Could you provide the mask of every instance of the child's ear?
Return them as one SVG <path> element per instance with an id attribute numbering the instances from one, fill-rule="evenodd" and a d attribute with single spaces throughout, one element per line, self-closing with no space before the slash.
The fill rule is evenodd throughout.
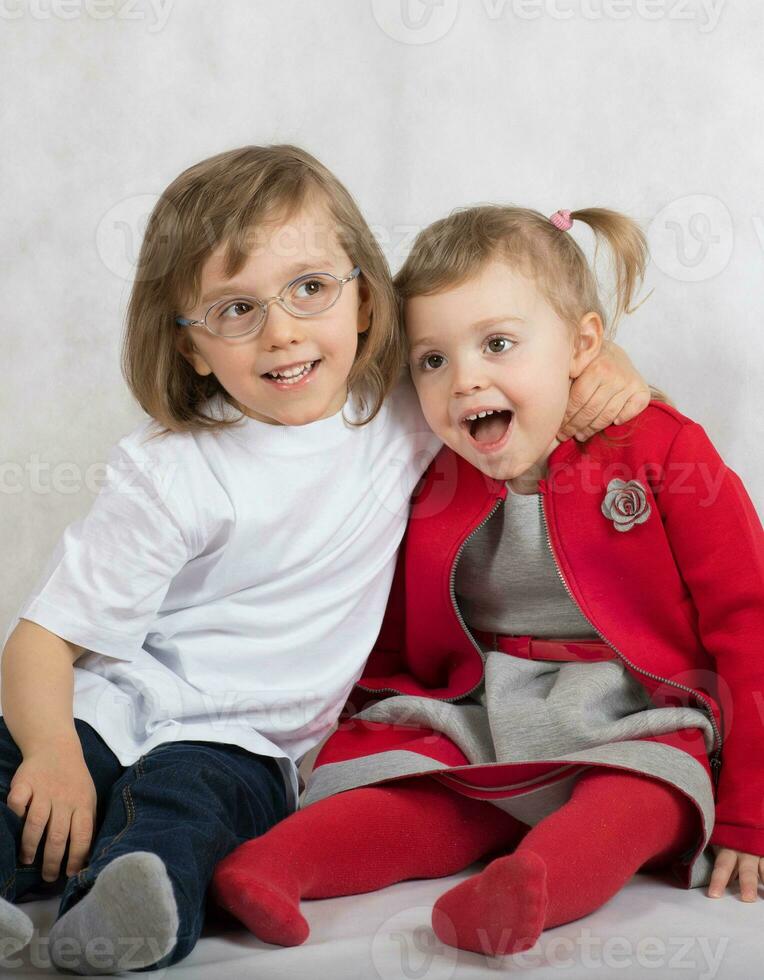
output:
<path id="1" fill-rule="evenodd" d="M 600 316 L 594 312 L 589 312 L 582 317 L 577 326 L 577 331 L 571 354 L 569 373 L 570 379 L 577 378 L 598 355 L 601 351 L 603 341 L 604 327 Z"/>
<path id="2" fill-rule="evenodd" d="M 359 298 L 357 318 L 357 331 L 359 334 L 367 331 L 371 325 L 372 317 L 372 300 L 370 288 L 361 276 L 359 279 Z"/>
<path id="3" fill-rule="evenodd" d="M 204 376 L 212 374 L 212 369 L 205 359 L 199 352 L 194 344 L 187 327 L 180 327 L 176 329 L 175 340 L 176 347 L 179 352 L 191 365 L 198 374 Z"/>

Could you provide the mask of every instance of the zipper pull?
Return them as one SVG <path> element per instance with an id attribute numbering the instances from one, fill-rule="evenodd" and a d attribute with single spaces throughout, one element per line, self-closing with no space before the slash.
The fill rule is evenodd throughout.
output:
<path id="1" fill-rule="evenodd" d="M 712 776 L 714 787 L 718 788 L 720 772 L 722 761 L 720 756 L 717 752 L 710 760 L 710 765 L 712 772 Z"/>

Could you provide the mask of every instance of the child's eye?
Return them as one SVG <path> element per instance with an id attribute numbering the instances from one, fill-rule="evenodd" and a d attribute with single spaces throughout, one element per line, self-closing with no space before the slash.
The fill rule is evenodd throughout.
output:
<path id="1" fill-rule="evenodd" d="M 441 366 L 445 359 L 443 355 L 437 354 L 426 354 L 419 360 L 419 366 L 422 371 L 430 371 L 435 370 Z"/>
<path id="2" fill-rule="evenodd" d="M 486 342 L 486 346 L 491 353 L 503 353 L 510 349 L 509 345 L 513 345 L 515 342 L 504 336 L 497 336 L 489 338 Z"/>
<path id="3" fill-rule="evenodd" d="M 245 316 L 253 310 L 253 305 L 244 300 L 235 300 L 220 310 L 219 316 L 237 318 Z"/>
<path id="4" fill-rule="evenodd" d="M 324 287 L 323 281 L 316 279 L 310 279 L 299 284 L 294 291 L 295 298 L 303 300 L 307 299 L 311 299 L 315 297 L 321 292 Z"/>

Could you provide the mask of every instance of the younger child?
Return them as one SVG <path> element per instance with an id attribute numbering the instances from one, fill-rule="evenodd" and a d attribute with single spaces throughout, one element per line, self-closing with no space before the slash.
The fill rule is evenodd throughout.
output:
<path id="1" fill-rule="evenodd" d="M 589 225 L 613 250 L 617 289 L 614 322 L 629 307 L 647 261 L 644 237 L 632 220 L 604 208 L 557 213 L 549 220 L 537 212 L 516 207 L 482 207 L 459 211 L 422 232 L 396 281 L 404 300 L 410 368 L 427 422 L 446 444 L 417 492 L 383 630 L 347 710 L 375 698 L 327 740 L 311 777 L 303 810 L 222 861 L 212 884 L 218 900 L 266 942 L 296 944 L 309 935 L 298 900 L 364 892 L 406 879 L 451 875 L 488 854 L 502 853 L 481 872 L 445 892 L 433 908 L 432 927 L 445 944 L 496 955 L 532 948 L 544 929 L 588 915 L 614 895 L 638 869 L 669 865 L 684 888 L 708 884 L 717 896 L 737 868 L 743 900 L 754 900 L 764 865 L 764 753 L 757 693 L 764 687 L 764 665 L 757 653 L 764 630 L 764 534 L 741 480 L 721 460 L 700 426 L 657 398 L 633 424 L 614 426 L 582 445 L 555 439 L 571 387 L 601 349 L 605 317 L 593 273 L 569 232 L 573 219 Z"/>
<path id="2" fill-rule="evenodd" d="M 129 308 L 124 354 L 126 380 L 150 419 L 120 441 L 111 453 L 105 484 L 87 516 L 66 530 L 39 582 L 10 626 L 3 654 L 0 735 L 0 946 L 5 957 L 22 948 L 32 936 L 32 922 L 14 902 L 46 881 L 65 888 L 48 950 L 55 966 L 83 974 L 163 967 L 184 958 L 195 945 L 203 923 L 207 890 L 216 862 L 287 815 L 297 802 L 297 763 L 329 732 L 361 671 L 380 628 L 412 490 L 441 444 L 421 417 L 413 388 L 398 382 L 401 364 L 396 301 L 385 259 L 351 196 L 335 177 L 308 153 L 291 146 L 252 147 L 225 152 L 185 170 L 163 193 L 149 221 Z M 608 363 L 604 375 L 615 373 L 626 416 L 636 411 L 633 371 L 624 378 Z M 594 427 L 603 404 L 597 382 L 595 366 L 583 388 Z"/>

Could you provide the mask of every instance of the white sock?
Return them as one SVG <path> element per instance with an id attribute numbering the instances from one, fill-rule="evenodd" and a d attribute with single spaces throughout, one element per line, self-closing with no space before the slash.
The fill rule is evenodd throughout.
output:
<path id="1" fill-rule="evenodd" d="M 170 952 L 176 944 L 179 923 L 177 907 L 170 879 L 163 861 L 159 856 L 151 852 L 137 851 L 114 858 L 98 875 L 91 889 L 53 925 L 49 938 L 49 956 L 56 967 L 85 975 L 96 975 L 143 968 L 157 962 Z"/>
<path id="2" fill-rule="evenodd" d="M 10 957 L 28 945 L 31 940 L 34 930 L 32 921 L 23 911 L 10 902 L 0 898 L 0 959 Z"/>

